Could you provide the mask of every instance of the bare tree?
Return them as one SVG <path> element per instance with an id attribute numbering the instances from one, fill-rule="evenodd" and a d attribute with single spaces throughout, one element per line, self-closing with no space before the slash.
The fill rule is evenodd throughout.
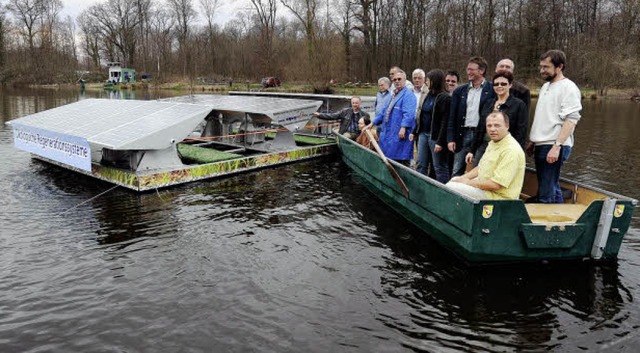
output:
<path id="1" fill-rule="evenodd" d="M 217 51 L 215 38 L 216 34 L 215 16 L 217 13 L 218 8 L 222 5 L 222 0 L 200 0 L 200 6 L 204 15 L 206 22 L 206 31 L 207 35 L 205 45 L 208 50 L 206 50 L 208 58 L 208 65 L 213 72 L 215 71 L 216 61 L 216 55 Z"/>
<path id="2" fill-rule="evenodd" d="M 275 27 L 275 23 L 277 11 L 277 0 L 250 0 L 255 10 L 260 26 L 260 42 L 261 44 L 258 58 L 261 62 L 260 69 L 262 75 L 268 75 L 273 73 L 273 44 Z"/>
<path id="3" fill-rule="evenodd" d="M 191 64 L 191 53 L 188 47 L 191 24 L 196 18 L 197 14 L 192 5 L 192 0 L 167 0 L 170 9 L 175 19 L 177 38 L 179 46 L 179 52 L 181 56 L 183 75 L 187 77 L 187 68 L 192 69 Z M 194 70 L 190 70 L 190 74 L 192 74 Z"/>
<path id="4" fill-rule="evenodd" d="M 35 46 L 35 38 L 39 31 L 38 24 L 38 20 L 41 19 L 44 13 L 44 7 L 43 0 L 10 0 L 6 7 L 23 26 L 19 28 L 21 33 L 26 39 L 30 49 L 32 53 Z"/>
<path id="5" fill-rule="evenodd" d="M 92 19 L 87 10 L 85 10 L 78 16 L 77 21 L 81 32 L 82 42 L 82 49 L 89 60 L 90 68 L 97 71 L 100 67 L 100 49 L 101 51 L 100 29 L 96 27 L 95 23 Z"/>
<path id="6" fill-rule="evenodd" d="M 337 11 L 337 17 L 339 21 L 331 19 L 333 25 L 340 35 L 344 49 L 344 57 L 345 61 L 346 77 L 350 78 L 352 77 L 351 64 L 351 34 L 354 28 L 353 26 L 354 8 L 355 6 L 352 0 L 335 0 L 334 4 Z"/>
<path id="7" fill-rule="evenodd" d="M 309 70 L 312 74 L 312 79 L 317 79 L 319 75 L 318 64 L 319 62 L 316 56 L 316 43 L 317 15 L 318 0 L 281 0 L 281 2 L 294 16 L 304 27 L 307 51 L 308 62 Z"/>
<path id="8" fill-rule="evenodd" d="M 115 47 L 117 50 L 122 62 L 126 66 L 135 66 L 135 56 L 138 40 L 136 29 L 142 22 L 142 17 L 138 11 L 140 2 L 146 0 L 108 0 L 107 2 L 94 5 L 89 8 L 87 13 L 96 24 L 105 43 L 106 48 L 110 55 L 115 55 L 115 53 L 111 53 L 110 47 Z M 110 56 L 108 60 L 117 60 L 116 56 Z"/>

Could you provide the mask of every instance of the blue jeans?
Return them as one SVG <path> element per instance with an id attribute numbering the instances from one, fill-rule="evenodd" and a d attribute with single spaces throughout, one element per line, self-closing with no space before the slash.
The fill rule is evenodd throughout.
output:
<path id="1" fill-rule="evenodd" d="M 430 133 L 420 132 L 418 135 L 418 139 L 417 146 L 418 148 L 416 164 L 416 168 L 418 172 L 424 175 L 427 175 L 428 169 L 429 164 L 432 164 L 432 150 L 429 145 L 430 137 Z"/>
<path id="2" fill-rule="evenodd" d="M 452 176 L 460 176 L 464 174 L 466 169 L 466 165 L 465 158 L 466 154 L 468 153 L 474 139 L 475 134 L 475 130 L 464 128 L 463 134 L 462 147 L 459 152 L 455 153 L 452 174 Z"/>
<path id="3" fill-rule="evenodd" d="M 446 145 L 442 147 L 441 151 L 437 153 L 435 152 L 436 142 L 437 141 L 429 139 L 429 144 L 432 160 L 432 167 L 435 171 L 436 180 L 444 184 L 450 181 L 449 164 L 449 152 Z"/>
<path id="4" fill-rule="evenodd" d="M 560 170 L 564 162 L 569 158 L 571 151 L 571 147 L 567 146 L 562 146 L 558 160 L 556 162 L 549 164 L 546 160 L 547 154 L 554 145 L 541 145 L 539 146 L 535 146 L 534 154 L 537 177 L 538 185 L 538 202 L 543 203 L 563 203 L 563 198 L 559 182 Z"/>

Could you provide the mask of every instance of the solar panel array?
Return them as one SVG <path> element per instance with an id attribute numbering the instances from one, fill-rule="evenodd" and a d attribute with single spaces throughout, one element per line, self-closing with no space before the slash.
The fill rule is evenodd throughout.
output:
<path id="1" fill-rule="evenodd" d="M 313 108 L 315 110 L 321 105 L 322 101 L 299 99 L 293 99 L 270 97 L 242 96 L 214 95 L 191 95 L 164 99 L 160 101 L 167 101 L 207 105 L 212 107 L 216 110 L 223 111 L 244 112 L 254 114 L 263 114 L 270 117 L 287 112 Z"/>
<path id="2" fill-rule="evenodd" d="M 164 141 L 157 146 L 143 142 L 147 137 L 173 129 L 180 130 L 186 130 L 187 135 L 207 114 L 212 108 L 200 105 L 183 104 L 172 102 L 126 100 L 85 99 L 81 101 L 37 113 L 15 120 L 16 123 L 56 132 L 84 138 L 91 143 L 114 149 L 146 149 L 165 148 L 169 145 L 169 141 Z M 183 129 L 179 127 L 186 125 Z"/>
<path id="3" fill-rule="evenodd" d="M 44 111 L 14 120 L 14 122 L 41 129 L 84 138 L 91 144 L 118 150 L 132 149 L 136 150 L 163 149 L 185 138 L 212 110 L 242 112 L 265 115 L 273 118 L 277 114 L 304 109 L 317 109 L 322 103 L 318 101 L 261 97 L 223 96 L 222 95 L 193 95 L 153 101 L 93 99 L 88 99 Z"/>

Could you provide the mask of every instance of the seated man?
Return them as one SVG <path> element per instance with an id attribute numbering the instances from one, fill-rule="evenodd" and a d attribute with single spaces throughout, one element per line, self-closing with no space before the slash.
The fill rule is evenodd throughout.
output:
<path id="1" fill-rule="evenodd" d="M 316 112 L 312 115 L 320 119 L 329 120 L 336 120 L 341 122 L 339 130 L 339 134 L 351 139 L 354 141 L 361 131 L 358 127 L 358 122 L 360 118 L 366 116 L 368 119 L 369 114 L 360 110 L 361 98 L 357 96 L 351 98 L 351 108 L 346 108 L 336 113 L 320 113 Z"/>
<path id="2" fill-rule="evenodd" d="M 357 137 L 356 142 L 360 144 L 369 149 L 374 149 L 373 145 L 370 140 L 369 136 L 363 132 Z M 368 116 L 363 116 L 358 122 L 358 126 L 360 131 L 364 131 L 364 128 L 372 122 Z M 372 135 L 376 142 L 378 141 L 378 137 L 375 129 L 370 129 Z"/>
<path id="3" fill-rule="evenodd" d="M 488 115 L 486 119 L 486 130 L 491 140 L 478 166 L 461 176 L 452 178 L 446 185 L 454 190 L 477 199 L 518 199 L 523 184 L 525 172 L 525 154 L 517 140 L 509 134 L 509 118 L 505 113 L 497 111 Z"/>

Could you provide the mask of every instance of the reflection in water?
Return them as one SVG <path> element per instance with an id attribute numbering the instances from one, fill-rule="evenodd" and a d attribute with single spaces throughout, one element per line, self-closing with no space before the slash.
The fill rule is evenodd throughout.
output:
<path id="1" fill-rule="evenodd" d="M 0 126 L 0 153 L 4 158 L 0 174 L 0 246 L 3 250 L 0 281 L 0 345 L 3 351 L 89 351 L 108 346 L 120 351 L 237 351 L 310 352 L 347 351 L 376 352 L 455 352 L 636 351 L 640 311 L 635 299 L 640 281 L 638 216 L 623 246 L 618 263 L 598 266 L 580 263 L 469 268 L 371 194 L 336 156 L 222 179 L 203 181 L 140 195 L 118 188 L 96 198 L 113 186 L 29 158 L 27 154 L 13 150 L 10 127 Z M 624 171 L 639 162 L 635 142 L 639 114 L 637 105 L 585 102 L 585 116 L 577 131 L 577 146 L 565 172 L 572 178 L 638 198 L 637 180 Z M 12 93 L 11 99 L 2 94 L 0 112 L 4 121 L 51 106 L 54 99 L 72 101 L 78 96 Z M 605 124 L 613 115 L 620 125 Z M 613 153 L 622 147 L 629 153 Z M 621 141 L 608 140 L 612 133 Z"/>

